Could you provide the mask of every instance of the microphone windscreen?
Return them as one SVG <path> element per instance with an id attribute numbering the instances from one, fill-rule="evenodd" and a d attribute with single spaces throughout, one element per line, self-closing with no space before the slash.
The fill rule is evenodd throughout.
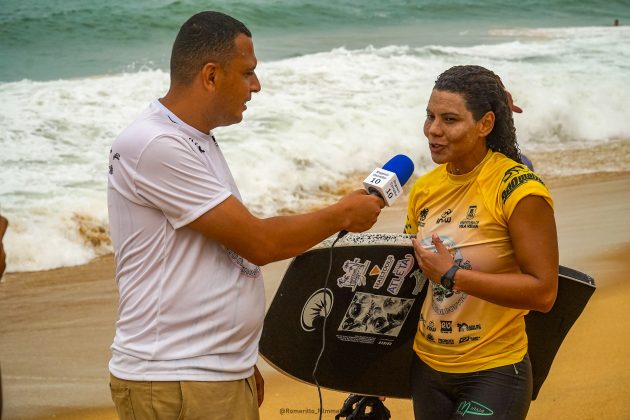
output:
<path id="1" fill-rule="evenodd" d="M 402 154 L 398 154 L 390 159 L 387 163 L 384 164 L 382 168 L 388 171 L 395 173 L 401 186 L 402 186 L 408 181 L 412 174 L 414 170 L 414 165 L 412 160 L 407 156 Z"/>

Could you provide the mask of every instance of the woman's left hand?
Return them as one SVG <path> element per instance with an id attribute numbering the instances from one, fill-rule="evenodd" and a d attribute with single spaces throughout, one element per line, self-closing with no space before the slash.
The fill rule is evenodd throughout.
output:
<path id="1" fill-rule="evenodd" d="M 439 284 L 441 276 L 445 274 L 453 264 L 453 258 L 451 254 L 437 234 L 435 232 L 432 236 L 432 242 L 435 247 L 436 252 L 423 248 L 418 239 L 413 237 L 412 242 L 416 257 L 420 267 L 424 275 L 433 281 Z"/>

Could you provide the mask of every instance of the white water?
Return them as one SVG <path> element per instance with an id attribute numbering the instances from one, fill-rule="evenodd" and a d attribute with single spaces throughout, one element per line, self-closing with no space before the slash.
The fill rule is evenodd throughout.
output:
<path id="1" fill-rule="evenodd" d="M 514 117 L 522 151 L 572 150 L 595 146 L 617 139 L 630 139 L 630 115 L 627 110 L 630 81 L 630 28 L 578 28 L 511 31 L 510 36 L 519 36 L 519 42 L 463 48 L 433 46 L 414 49 L 400 46 L 349 51 L 344 49 L 259 64 L 262 92 L 254 96 L 241 124 L 214 131 L 229 162 L 247 205 L 259 215 L 271 215 L 280 210 L 302 210 L 324 200 L 323 190 L 330 190 L 353 174 L 369 172 L 399 152 L 409 155 L 415 162 L 418 175 L 432 166 L 421 130 L 426 103 L 435 78 L 445 69 L 455 64 L 481 64 L 498 73 L 525 113 Z M 28 81 L 0 84 L 0 210 L 12 223 L 5 240 L 9 271 L 37 270 L 79 264 L 111 250 L 106 242 L 97 241 L 107 224 L 105 188 L 109 147 L 116 135 L 151 101 L 167 92 L 168 74 L 158 70 L 96 78 L 37 82 Z M 594 169 L 584 165 L 578 172 L 587 173 Z M 611 166 L 606 170 L 619 171 L 629 168 Z M 562 174 L 562 166 L 553 169 Z"/>

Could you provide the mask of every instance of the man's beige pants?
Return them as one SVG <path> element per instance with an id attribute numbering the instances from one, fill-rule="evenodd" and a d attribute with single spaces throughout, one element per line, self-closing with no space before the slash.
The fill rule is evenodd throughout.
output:
<path id="1" fill-rule="evenodd" d="M 111 394 L 119 416 L 121 420 L 232 420 L 259 420 L 256 384 L 253 376 L 249 378 L 235 381 L 216 382 L 174 381 L 157 381 L 151 382 L 123 380 L 110 375 L 110 386 Z"/>

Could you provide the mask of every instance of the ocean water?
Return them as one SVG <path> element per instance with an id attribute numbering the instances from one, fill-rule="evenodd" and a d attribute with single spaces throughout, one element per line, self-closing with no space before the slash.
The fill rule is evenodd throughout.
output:
<path id="1" fill-rule="evenodd" d="M 168 56 L 178 27 L 191 15 L 206 8 L 224 11 L 242 20 L 253 32 L 262 89 L 249 104 L 243 123 L 215 130 L 248 207 L 261 216 L 304 210 L 331 201 L 342 184 L 355 182 L 398 152 L 409 155 L 416 164 L 416 176 L 433 167 L 421 129 L 426 103 L 435 78 L 448 67 L 459 64 L 480 64 L 497 72 L 525 112 L 515 117 L 519 142 L 525 154 L 543 157 L 542 175 L 555 176 L 630 170 L 627 156 L 630 128 L 627 104 L 630 93 L 630 20 L 629 1 L 609 1 L 604 8 L 599 1 L 540 0 L 360 1 L 255 0 L 249 1 L 179 1 L 0 0 L 0 212 L 12 222 L 5 239 L 9 271 L 40 270 L 84 263 L 111 250 L 107 234 L 106 181 L 108 151 L 113 138 L 152 100 L 164 94 L 168 87 Z M 588 159 L 590 150 L 611 151 L 611 159 Z M 611 25 L 618 18 L 622 26 Z"/>

